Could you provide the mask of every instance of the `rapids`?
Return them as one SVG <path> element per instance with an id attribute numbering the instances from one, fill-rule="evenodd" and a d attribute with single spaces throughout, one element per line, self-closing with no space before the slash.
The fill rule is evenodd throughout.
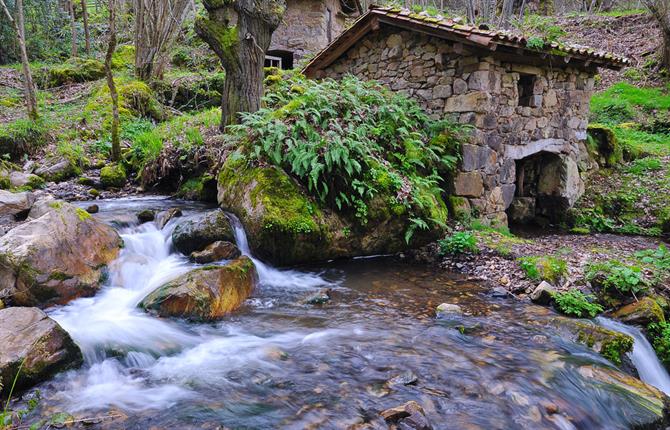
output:
<path id="1" fill-rule="evenodd" d="M 111 267 L 105 287 L 94 297 L 81 299 L 48 311 L 71 335 L 86 356 L 83 368 L 63 373 L 37 387 L 43 396 L 36 415 L 62 411 L 86 418 L 116 410 L 128 418 L 97 424 L 102 428 L 238 428 L 261 429 L 345 428 L 350 424 L 377 417 L 381 410 L 414 400 L 421 404 L 435 429 L 554 429 L 631 428 L 646 412 L 617 387 L 591 379 L 588 369 L 616 370 L 586 346 L 566 341 L 548 322 L 557 315 L 547 309 L 491 296 L 484 287 L 449 274 L 381 258 L 326 263 L 313 267 L 278 270 L 254 258 L 260 277 L 259 287 L 241 310 L 218 324 L 197 324 L 151 317 L 136 306 L 153 288 L 197 266 L 171 249 L 171 232 L 180 221 L 207 208 L 203 205 L 159 199 L 131 199 L 101 202 L 98 218 L 117 227 L 126 245 Z M 133 215 L 142 208 L 162 209 L 181 206 L 185 217 L 174 219 L 160 232 L 153 223 L 137 225 Z M 323 306 L 302 305 L 300 300 L 324 287 L 332 288 L 333 301 Z M 434 317 L 434 307 L 443 302 L 459 304 L 466 314 L 443 319 Z M 252 257 L 242 226 L 232 217 L 240 250 Z M 397 375 L 411 375 L 417 381 L 407 385 L 387 383 Z M 555 404 L 559 413 L 547 413 L 546 404 Z"/>

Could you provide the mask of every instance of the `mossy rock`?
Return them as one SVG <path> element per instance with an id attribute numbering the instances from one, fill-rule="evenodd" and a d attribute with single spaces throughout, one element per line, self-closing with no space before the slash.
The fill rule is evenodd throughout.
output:
<path id="1" fill-rule="evenodd" d="M 134 66 L 136 48 L 132 45 L 122 45 L 117 47 L 112 57 L 112 62 L 111 64 L 113 69 L 132 69 Z"/>
<path id="2" fill-rule="evenodd" d="M 566 331 L 567 337 L 575 341 L 583 344 L 599 353 L 616 365 L 622 364 L 626 354 L 632 350 L 634 341 L 631 336 L 601 327 L 589 321 L 564 318 L 555 318 L 552 322 L 554 326 Z"/>
<path id="3" fill-rule="evenodd" d="M 217 197 L 217 183 L 216 178 L 207 174 L 199 177 L 189 179 L 181 185 L 175 196 L 176 197 L 191 200 L 210 202 L 215 202 Z"/>
<path id="4" fill-rule="evenodd" d="M 100 178 L 102 185 L 106 188 L 122 188 L 126 184 L 127 178 L 125 168 L 120 164 L 112 164 L 101 169 L 100 174 Z"/>
<path id="5" fill-rule="evenodd" d="M 151 82 L 151 86 L 157 97 L 163 104 L 171 106 L 182 111 L 196 110 L 220 106 L 221 102 L 221 92 L 223 88 L 225 80 L 225 73 L 221 72 L 204 75 L 200 74 L 195 74 L 188 76 L 183 76 L 176 80 L 172 79 Z"/>
<path id="6" fill-rule="evenodd" d="M 81 170 L 75 162 L 68 157 L 58 156 L 53 156 L 47 158 L 38 169 L 35 170 L 35 174 L 39 176 L 48 182 L 61 182 L 81 174 Z"/>
<path id="7" fill-rule="evenodd" d="M 254 290 L 258 278 L 254 264 L 248 257 L 242 257 L 225 266 L 209 266 L 194 270 L 160 287 L 142 300 L 138 306 L 151 313 L 164 317 L 176 317 L 199 321 L 212 321 L 220 319 L 239 308 Z"/>
<path id="8" fill-rule="evenodd" d="M 412 246 L 421 246 L 440 237 L 440 231 L 418 231 L 413 237 L 409 246 L 403 237 L 409 224 L 408 215 L 405 211 L 396 211 L 390 196 L 379 193 L 368 205 L 368 222 L 363 226 L 353 218 L 322 206 L 309 196 L 306 190 L 282 170 L 276 167 L 250 167 L 244 159 L 231 157 L 225 162 L 218 178 L 218 201 L 222 208 L 237 215 L 245 227 L 253 251 L 260 257 L 278 265 L 287 265 L 363 255 L 396 253 Z M 439 197 L 424 196 L 434 200 L 425 217 L 445 221 L 448 214 L 447 206 Z"/>
<path id="9" fill-rule="evenodd" d="M 75 83 L 80 83 L 98 80 L 104 78 L 105 74 L 104 65 L 101 61 L 95 59 L 73 58 L 60 65 L 47 67 L 40 70 L 36 73 L 36 82 L 40 88 L 53 88 Z"/>
<path id="10" fill-rule="evenodd" d="M 600 167 L 613 167 L 623 162 L 623 148 L 618 142 L 616 137 L 612 129 L 602 124 L 590 124 L 587 129 L 588 137 L 588 145 L 590 154 L 596 161 Z"/>
<path id="11" fill-rule="evenodd" d="M 471 206 L 468 199 L 463 197 L 453 196 L 449 196 L 448 203 L 449 201 L 449 212 L 452 214 L 453 218 L 459 221 L 466 221 L 472 217 L 472 211 Z"/>
<path id="12" fill-rule="evenodd" d="M 665 318 L 663 310 L 656 300 L 650 297 L 643 297 L 640 300 L 624 306 L 618 309 L 611 314 L 611 316 L 618 319 L 627 324 L 646 326 L 651 323 L 660 323 L 665 322 Z"/>

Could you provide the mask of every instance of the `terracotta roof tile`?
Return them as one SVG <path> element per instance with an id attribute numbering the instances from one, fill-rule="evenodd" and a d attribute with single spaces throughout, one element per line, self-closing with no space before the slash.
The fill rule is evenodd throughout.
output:
<path id="1" fill-rule="evenodd" d="M 505 30 L 493 30 L 470 25 L 457 18 L 452 18 L 441 16 L 432 16 L 424 12 L 416 13 L 406 9 L 395 7 L 384 7 L 372 6 L 368 12 L 357 20 L 354 25 L 344 32 L 330 45 L 323 50 L 308 64 L 304 70 L 305 74 L 310 75 L 317 70 L 327 67 L 350 46 L 364 36 L 376 22 L 418 30 L 424 29 L 433 33 L 438 37 L 445 37 L 449 35 L 494 50 L 496 45 L 505 46 L 522 49 L 527 53 L 548 54 L 555 56 L 578 58 L 586 62 L 590 62 L 595 65 L 618 69 L 631 64 L 627 58 L 609 53 L 574 44 L 552 42 L 547 44 L 541 49 L 536 49 L 528 46 L 528 38 L 521 34 Z"/>

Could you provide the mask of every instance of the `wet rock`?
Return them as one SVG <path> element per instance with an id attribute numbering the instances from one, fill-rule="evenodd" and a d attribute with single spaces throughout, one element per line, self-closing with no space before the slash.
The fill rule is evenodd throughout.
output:
<path id="1" fill-rule="evenodd" d="M 247 257 L 242 257 L 225 266 L 211 266 L 193 270 L 162 286 L 143 299 L 138 306 L 149 312 L 162 317 L 180 317 L 198 321 L 211 321 L 220 319 L 239 308 L 250 295 L 255 287 L 258 278 L 253 262 Z"/>
<path id="2" fill-rule="evenodd" d="M 182 213 L 181 209 L 177 208 L 170 208 L 170 209 L 157 213 L 155 221 L 156 225 L 159 230 L 162 230 L 168 222 L 174 218 L 181 217 Z"/>
<path id="3" fill-rule="evenodd" d="M 415 384 L 418 380 L 417 374 L 409 370 L 405 372 L 390 379 L 387 383 L 390 386 L 405 385 L 411 385 Z"/>
<path id="4" fill-rule="evenodd" d="M 54 201 L 45 205 L 46 213 L 37 218 L 16 227 L 0 239 L 0 298 L 7 297 L 10 303 L 22 306 L 47 306 L 55 304 L 63 304 L 77 297 L 93 295 L 99 288 L 106 264 L 117 258 L 122 241 L 114 229 L 96 220 L 84 210 L 64 202 Z"/>
<path id="5" fill-rule="evenodd" d="M 660 322 L 665 322 L 665 319 L 663 311 L 657 302 L 650 297 L 642 297 L 639 301 L 629 304 L 618 309 L 611 314 L 611 316 L 627 324 L 639 325 L 646 327 L 649 323 Z"/>
<path id="6" fill-rule="evenodd" d="M 7 394 L 17 373 L 20 371 L 17 381 L 17 388 L 25 388 L 40 382 L 56 372 L 79 366 L 82 362 L 82 356 L 80 350 L 67 333 L 53 320 L 42 311 L 36 308 L 13 307 L 0 310 L 0 376 L 0 393 Z"/>
<path id="7" fill-rule="evenodd" d="M 301 301 L 302 304 L 315 305 L 321 305 L 325 304 L 331 300 L 331 289 L 325 288 L 327 289 L 322 289 L 315 293 L 310 295 Z"/>
<path id="8" fill-rule="evenodd" d="M 632 350 L 634 341 L 631 336 L 601 327 L 590 321 L 579 320 L 562 317 L 557 317 L 550 321 L 553 325 L 563 331 L 563 335 L 566 339 L 583 344 L 602 355 L 616 365 L 620 365 L 624 360 L 626 353 Z"/>
<path id="9" fill-rule="evenodd" d="M 383 419 L 390 425 L 396 425 L 403 429 L 424 430 L 431 430 L 432 428 L 428 420 L 422 407 L 416 401 L 410 401 L 400 406 L 379 412 Z"/>
<path id="10" fill-rule="evenodd" d="M 0 189 L 0 217 L 5 216 L 16 216 L 29 211 L 36 200 L 32 192 L 28 192 L 14 193 Z"/>
<path id="11" fill-rule="evenodd" d="M 617 405 L 618 409 L 623 409 L 629 418 L 629 428 L 636 429 L 665 429 L 670 423 L 670 399 L 662 392 L 656 388 L 643 382 L 638 379 L 611 368 L 589 365 L 580 367 L 578 371 L 582 376 L 599 384 L 603 384 L 609 391 L 620 393 L 630 400 Z"/>
<path id="12" fill-rule="evenodd" d="M 79 174 L 78 169 L 68 158 L 62 157 L 51 157 L 44 161 L 41 167 L 35 170 L 35 174 L 41 177 L 48 182 L 61 182 Z"/>
<path id="13" fill-rule="evenodd" d="M 95 204 L 88 206 L 86 209 L 87 212 L 91 214 L 94 214 L 99 212 L 99 206 L 96 204 Z"/>
<path id="14" fill-rule="evenodd" d="M 203 264 L 210 263 L 222 260 L 231 260 L 239 257 L 241 254 L 237 246 L 230 242 L 224 241 L 217 241 L 207 246 L 204 250 L 191 253 L 191 259 L 198 264 Z"/>
<path id="15" fill-rule="evenodd" d="M 215 210 L 182 222 L 176 227 L 172 235 L 172 240 L 175 247 L 178 251 L 189 256 L 192 252 L 202 250 L 208 245 L 218 241 L 235 242 L 234 234 L 229 221 L 224 212 L 219 210 Z"/>
<path id="16" fill-rule="evenodd" d="M 499 298 L 506 298 L 509 294 L 507 290 L 505 288 L 501 287 L 494 287 L 491 293 L 492 297 Z"/>
<path id="17" fill-rule="evenodd" d="M 90 186 L 92 187 L 96 185 L 96 181 L 92 178 L 83 176 L 79 178 L 78 177 L 77 182 L 78 184 L 86 186 Z"/>
<path id="18" fill-rule="evenodd" d="M 460 315 L 463 313 L 462 308 L 458 305 L 445 303 L 441 303 L 436 309 L 438 315 L 446 315 L 451 314 L 456 315 Z"/>
<path id="19" fill-rule="evenodd" d="M 553 296 L 556 291 L 552 285 L 546 281 L 542 281 L 532 292 L 530 295 L 530 299 L 535 303 L 541 305 L 548 305 L 553 300 Z"/>
<path id="20" fill-rule="evenodd" d="M 154 221 L 155 217 L 156 216 L 155 211 L 147 209 L 140 211 L 137 215 L 137 217 L 140 223 L 145 223 L 149 222 Z"/>

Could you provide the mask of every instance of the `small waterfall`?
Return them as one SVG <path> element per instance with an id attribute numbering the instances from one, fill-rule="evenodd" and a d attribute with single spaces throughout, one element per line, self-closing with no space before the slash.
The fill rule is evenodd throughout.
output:
<path id="1" fill-rule="evenodd" d="M 266 264 L 254 257 L 249 246 L 247 236 L 243 226 L 239 219 L 233 214 L 227 213 L 234 231 L 236 243 L 242 254 L 249 257 L 254 263 L 258 273 L 261 286 L 265 287 L 269 287 L 297 289 L 311 289 L 332 284 L 325 280 L 318 274 L 301 272 L 294 270 L 280 270 L 272 267 Z"/>
<path id="2" fill-rule="evenodd" d="M 601 317 L 597 317 L 597 322 L 605 328 L 626 334 L 630 336 L 634 339 L 633 351 L 630 353 L 630 357 L 638 372 L 641 380 L 657 388 L 670 395 L 670 376 L 657 357 L 653 348 L 639 328 Z"/>

